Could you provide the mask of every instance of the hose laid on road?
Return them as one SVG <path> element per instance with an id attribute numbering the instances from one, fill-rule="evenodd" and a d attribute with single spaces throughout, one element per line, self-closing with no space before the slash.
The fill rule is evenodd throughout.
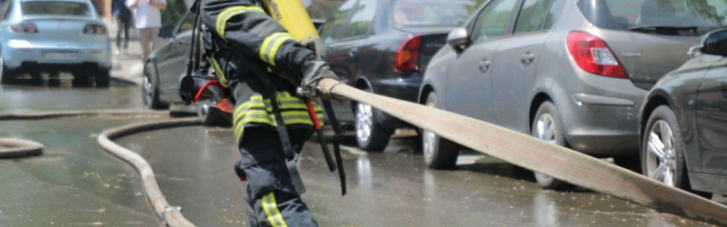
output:
<path id="1" fill-rule="evenodd" d="M 43 149 L 43 145 L 39 143 L 33 141 L 25 140 L 14 138 L 0 138 L 0 159 L 9 158 L 20 158 L 37 155 L 41 154 Z"/>
<path id="2" fill-rule="evenodd" d="M 174 227 L 190 227 L 195 225 L 185 219 L 181 213 L 181 208 L 170 205 L 161 191 L 157 182 L 153 171 L 148 162 L 136 153 L 117 144 L 111 140 L 135 133 L 152 130 L 174 127 L 197 125 L 202 124 L 198 118 L 186 118 L 182 119 L 159 121 L 133 124 L 107 130 L 100 135 L 97 140 L 99 144 L 103 149 L 129 163 L 139 172 L 147 197 L 155 212 L 166 225 Z M 67 111 L 30 112 L 20 113 L 0 113 L 0 121 L 7 120 L 34 120 L 64 117 L 99 116 L 127 116 L 150 115 L 168 115 L 169 111 L 129 110 L 71 110 Z M 0 138 L 0 158 L 18 158 L 41 154 L 43 147 L 41 143 L 11 138 Z"/>
<path id="3" fill-rule="evenodd" d="M 99 145 L 110 153 L 131 164 L 139 172 L 148 200 L 157 214 L 168 226 L 179 227 L 195 226 L 181 215 L 181 209 L 170 205 L 163 194 L 156 180 L 155 175 L 151 167 L 145 159 L 133 151 L 123 147 L 111 140 L 135 133 L 166 128 L 197 125 L 201 124 L 200 118 L 184 118 L 185 119 L 159 121 L 147 123 L 137 123 L 107 130 L 102 133 L 98 138 Z"/>
<path id="4" fill-rule="evenodd" d="M 641 175 L 567 148 L 545 142 L 525 134 L 472 118 L 410 102 L 403 101 L 374 94 L 357 89 L 332 79 L 324 79 L 319 84 L 319 91 L 326 95 L 332 95 L 337 98 L 342 97 L 365 103 L 407 122 L 469 148 L 531 170 L 543 173 L 564 181 L 650 207 L 660 211 L 715 224 L 727 226 L 727 207 L 679 189 L 671 187 Z"/>

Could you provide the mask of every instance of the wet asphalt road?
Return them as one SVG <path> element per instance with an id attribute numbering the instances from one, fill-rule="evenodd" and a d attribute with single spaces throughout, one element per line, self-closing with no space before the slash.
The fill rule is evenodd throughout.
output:
<path id="1" fill-rule="evenodd" d="M 306 144 L 300 167 L 308 192 L 303 197 L 321 226 L 617 226 L 711 226 L 706 224 L 666 214 L 612 197 L 582 189 L 566 192 L 541 190 L 531 178 L 531 173 L 495 159 L 472 153 L 462 155 L 457 170 L 441 171 L 427 169 L 420 154 L 413 153 L 415 140 L 410 137 L 396 139 L 384 153 L 364 153 L 348 147 L 344 155 L 349 191 L 348 195 L 341 198 L 337 173 L 329 173 L 316 142 Z M 0 121 L 0 137 L 17 137 L 35 140 L 47 145 L 43 156 L 26 159 L 0 160 L 0 226 L 161 226 L 160 222 L 147 203 L 137 174 L 129 165 L 104 152 L 96 143 L 96 136 L 105 129 L 135 122 L 160 120 L 146 117 L 67 118 L 33 121 Z M 239 156 L 229 129 L 199 126 L 160 130 L 137 134 L 120 139 L 120 144 L 140 153 L 153 167 L 162 190 L 171 204 L 181 206 L 186 217 L 199 226 L 239 226 L 244 224 L 243 201 L 244 184 L 236 180 L 231 167 Z M 115 84 L 109 89 L 57 87 L 41 84 L 31 85 L 0 86 L 0 111 L 142 108 L 139 87 Z"/>

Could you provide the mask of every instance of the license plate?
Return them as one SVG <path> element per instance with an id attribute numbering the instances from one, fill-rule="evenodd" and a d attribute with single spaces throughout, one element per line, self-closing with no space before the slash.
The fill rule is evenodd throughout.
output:
<path id="1" fill-rule="evenodd" d="M 49 60 L 77 60 L 78 58 L 78 53 L 76 52 L 71 52 L 65 51 L 67 52 L 44 52 L 44 59 Z"/>

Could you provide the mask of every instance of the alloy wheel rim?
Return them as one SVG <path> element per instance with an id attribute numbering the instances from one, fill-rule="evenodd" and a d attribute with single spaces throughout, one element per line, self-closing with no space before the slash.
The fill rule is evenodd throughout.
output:
<path id="1" fill-rule="evenodd" d="M 557 144 L 556 136 L 555 132 L 556 128 L 555 124 L 551 115 L 547 114 L 542 114 L 538 119 L 535 125 L 536 135 L 537 138 L 545 141 L 552 144 Z M 553 177 L 539 172 L 535 172 L 539 177 L 545 179 L 549 179 Z"/>
<path id="2" fill-rule="evenodd" d="M 427 130 L 423 130 L 423 149 L 426 160 L 431 160 L 433 156 L 435 144 L 436 136 L 435 134 Z M 434 108 L 436 108 L 434 104 L 435 103 L 428 103 L 427 106 Z"/>
<path id="3" fill-rule="evenodd" d="M 372 106 L 362 103 L 357 103 L 356 120 L 356 134 L 359 139 L 363 141 L 367 141 L 370 139 L 371 135 L 373 120 Z"/>
<path id="4" fill-rule="evenodd" d="M 677 160 L 673 133 L 670 127 L 666 121 L 660 119 L 655 122 L 649 131 L 647 143 L 646 162 L 646 175 L 650 178 L 671 186 L 675 186 L 675 175 L 677 168 Z"/>
<path id="5" fill-rule="evenodd" d="M 544 114 L 543 113 L 536 123 L 536 136 L 540 139 L 552 144 L 556 144 L 556 140 L 555 125 L 552 117 L 548 114 Z"/>
<path id="6" fill-rule="evenodd" d="M 149 78 L 149 76 L 144 76 L 143 85 L 143 87 L 145 95 L 144 99 L 146 104 L 148 105 L 152 105 L 151 104 L 153 93 L 152 88 L 152 84 Z"/>

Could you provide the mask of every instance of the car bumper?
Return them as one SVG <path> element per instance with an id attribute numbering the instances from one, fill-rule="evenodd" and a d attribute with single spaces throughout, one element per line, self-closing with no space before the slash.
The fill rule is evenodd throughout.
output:
<path id="1" fill-rule="evenodd" d="M 108 42 L 98 43 L 78 43 L 40 42 L 36 40 L 30 40 L 12 39 L 3 43 L 2 54 L 5 67 L 12 70 L 18 69 L 31 70 L 46 70 L 46 66 L 55 70 L 60 69 L 64 70 L 67 68 L 73 69 L 78 66 L 85 66 L 94 65 L 99 68 L 104 69 L 111 69 L 112 63 L 110 45 Z M 51 53 L 60 53 L 72 53 L 76 56 L 69 58 L 67 55 L 62 58 L 54 58 Z"/>
<path id="2" fill-rule="evenodd" d="M 417 102 L 419 90 L 423 80 L 422 76 L 418 72 L 404 77 L 400 77 L 388 78 L 373 82 L 372 85 L 376 94 L 411 102 Z M 379 123 L 386 125 L 400 125 L 402 122 L 398 119 L 390 115 L 381 112 L 382 116 L 377 119 L 380 119 Z"/>
<path id="3" fill-rule="evenodd" d="M 564 93 L 557 102 L 562 118 L 565 135 L 570 147 L 587 154 L 608 156 L 615 155 L 634 155 L 639 153 L 638 121 L 640 108 L 647 91 L 638 88 L 628 79 L 609 78 L 595 75 L 586 75 L 588 80 L 572 91 Z"/>

